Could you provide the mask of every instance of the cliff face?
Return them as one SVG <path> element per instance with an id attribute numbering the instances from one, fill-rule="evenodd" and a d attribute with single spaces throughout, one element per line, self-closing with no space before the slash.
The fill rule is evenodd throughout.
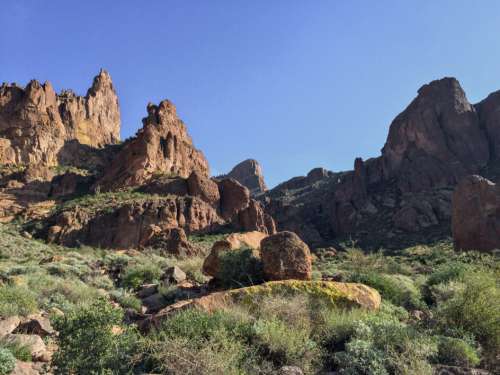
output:
<path id="1" fill-rule="evenodd" d="M 307 177 L 296 177 L 268 192 L 262 199 L 275 219 L 279 230 L 294 230 L 309 243 L 315 245 L 324 245 L 333 241 L 356 240 L 359 244 L 371 247 L 388 246 L 397 247 L 419 242 L 427 242 L 451 236 L 451 197 L 455 185 L 466 175 L 499 170 L 498 156 L 500 151 L 500 93 L 495 93 L 475 106 L 469 103 L 458 81 L 453 78 L 444 78 L 423 86 L 414 100 L 391 124 L 388 137 L 380 157 L 367 160 L 356 159 L 353 171 L 338 173 L 313 173 L 319 169 L 311 171 Z M 317 174 L 317 179 L 309 177 Z"/>
<path id="2" fill-rule="evenodd" d="M 53 166 L 58 164 L 61 150 L 68 141 L 76 141 L 87 146 L 100 147 L 115 143 L 119 140 L 120 127 L 120 116 L 118 100 L 108 73 L 102 70 L 95 78 L 92 86 L 85 97 L 78 96 L 70 91 L 65 91 L 57 95 L 49 82 L 42 84 L 35 80 L 31 81 L 24 89 L 14 84 L 3 84 L 0 89 L 0 164 L 16 164 Z"/>

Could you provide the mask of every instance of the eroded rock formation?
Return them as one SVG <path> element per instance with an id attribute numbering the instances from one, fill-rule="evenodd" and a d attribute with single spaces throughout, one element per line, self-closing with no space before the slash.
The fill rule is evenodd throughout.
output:
<path id="1" fill-rule="evenodd" d="M 264 178 L 260 164 L 256 160 L 252 159 L 248 159 L 236 165 L 227 175 L 219 176 L 218 179 L 228 178 L 232 178 L 236 180 L 244 186 L 248 188 L 251 194 L 258 194 L 263 192 L 267 190 L 267 187 L 265 183 Z"/>
<path id="2" fill-rule="evenodd" d="M 64 91 L 58 96 L 49 82 L 42 84 L 35 80 L 31 81 L 25 88 L 12 84 L 3 84 L 0 89 L 0 164 L 13 164 L 54 166 L 59 164 L 60 153 L 66 142 L 75 140 L 82 144 L 96 147 L 100 147 L 117 142 L 119 138 L 120 126 L 120 114 L 118 100 L 109 74 L 102 69 L 99 75 L 95 77 L 92 86 L 85 97 L 78 96 L 70 91 Z"/>
<path id="3" fill-rule="evenodd" d="M 156 174 L 176 175 L 182 177 L 187 177 L 194 171 L 204 176 L 209 176 L 209 166 L 201 151 L 195 148 L 184 124 L 177 116 L 175 107 L 169 100 L 164 100 L 158 105 L 149 104 L 147 108 L 148 116 L 143 119 L 143 128 L 139 130 L 136 136 L 124 144 L 120 152 L 105 171 L 103 177 L 96 183 L 96 188 L 102 191 L 112 190 L 130 186 L 137 186 L 143 184 Z"/>

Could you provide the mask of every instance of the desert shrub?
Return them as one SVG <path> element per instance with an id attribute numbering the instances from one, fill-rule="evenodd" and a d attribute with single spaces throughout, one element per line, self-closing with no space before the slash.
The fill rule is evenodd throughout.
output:
<path id="1" fill-rule="evenodd" d="M 217 278 L 223 286 L 229 288 L 240 287 L 262 283 L 264 279 L 263 272 L 262 261 L 254 255 L 251 249 L 243 248 L 238 250 L 228 251 L 222 254 L 220 258 L 220 270 L 218 273 Z"/>
<path id="2" fill-rule="evenodd" d="M 480 361 L 480 359 L 476 349 L 469 343 L 462 339 L 441 336 L 438 341 L 438 353 L 436 359 L 437 363 L 444 364 L 455 366 L 470 367 L 476 366 Z"/>
<path id="3" fill-rule="evenodd" d="M 6 317 L 16 315 L 28 315 L 36 311 L 38 307 L 35 294 L 25 286 L 7 285 L 0 287 L 0 316 Z"/>
<path id="4" fill-rule="evenodd" d="M 9 342 L 3 339 L 0 339 L 0 349 L 6 349 L 10 351 L 14 356 L 16 359 L 27 362 L 32 360 L 31 349 L 29 346 L 22 345 L 18 342 L 14 341 Z"/>
<path id="5" fill-rule="evenodd" d="M 121 286 L 125 288 L 129 288 L 136 289 L 140 286 L 144 284 L 151 283 L 158 280 L 160 277 L 162 272 L 160 267 L 156 264 L 151 263 L 147 264 L 136 264 L 128 266 L 125 270 L 123 277 L 121 281 Z"/>
<path id="6" fill-rule="evenodd" d="M 14 370 L 16 362 L 14 355 L 8 350 L 4 348 L 0 348 L 0 375 L 9 375 Z"/>
<path id="7" fill-rule="evenodd" d="M 485 349 L 494 353 L 500 351 L 500 310 L 497 303 L 500 299 L 500 289 L 497 283 L 497 279 L 493 274 L 486 272 L 474 273 L 465 276 L 463 280 L 464 286 L 463 290 L 459 291 L 452 297 L 437 307 L 437 317 L 444 330 L 451 326 L 458 328 L 470 333 L 480 342 L 484 345 Z"/>
<path id="8" fill-rule="evenodd" d="M 353 335 L 358 322 L 366 319 L 368 312 L 362 309 L 354 309 L 346 310 L 326 308 L 321 308 L 317 313 L 315 319 L 314 338 L 330 351 L 335 351 L 344 350 L 345 344 Z"/>
<path id="9" fill-rule="evenodd" d="M 377 315 L 369 315 L 365 320 L 357 322 L 352 337 L 345 345 L 345 350 L 335 354 L 334 358 L 342 373 L 351 374 L 432 374 L 432 369 L 428 361 L 436 352 L 436 344 L 432 339 L 419 333 L 409 326 L 394 319 Z"/>
<path id="10" fill-rule="evenodd" d="M 164 322 L 159 330 L 151 335 L 146 344 L 146 362 L 151 370 L 170 373 L 205 374 L 221 373 L 236 374 L 243 373 L 242 369 L 252 365 L 255 355 L 247 344 L 252 334 L 252 325 L 240 316 L 231 315 L 223 311 L 217 311 L 212 314 L 197 310 L 186 310 L 179 313 Z"/>
<path id="11" fill-rule="evenodd" d="M 447 282 L 442 283 L 430 286 L 425 293 L 430 299 L 430 301 L 436 304 L 440 304 L 454 297 L 458 293 L 462 292 L 465 287 L 465 284 L 461 282 L 452 280 Z"/>
<path id="12" fill-rule="evenodd" d="M 414 284 L 410 277 L 402 275 L 390 275 L 371 272 L 372 273 L 352 274 L 349 281 L 350 281 L 363 283 L 376 289 L 381 293 L 382 297 L 397 305 L 410 309 L 421 309 L 425 308 L 425 304 L 423 303 L 419 289 Z"/>
<path id="13" fill-rule="evenodd" d="M 286 365 L 295 365 L 300 366 L 305 372 L 311 372 L 317 365 L 320 361 L 321 353 L 319 346 L 310 338 L 310 331 L 303 327 L 291 326 L 276 318 L 275 319 L 265 320 L 259 319 L 254 323 L 255 337 L 254 342 L 261 347 L 271 361 L 279 366 Z"/>
<path id="14" fill-rule="evenodd" d="M 176 265 L 184 271 L 189 279 L 195 281 L 199 283 L 205 283 L 208 279 L 202 272 L 202 266 L 205 258 L 203 255 L 201 256 L 188 257 L 174 260 L 174 264 Z"/>
<path id="15" fill-rule="evenodd" d="M 57 374 L 63 374 L 76 373 L 80 374 L 125 373 L 129 372 L 130 362 L 129 356 L 135 350 L 134 343 L 138 341 L 133 331 L 127 330 L 121 333 L 112 332 L 114 327 L 120 326 L 123 316 L 122 310 L 114 308 L 105 299 L 100 299 L 89 305 L 69 312 L 64 316 L 54 319 L 54 328 L 59 332 L 58 341 L 59 350 L 54 354 L 53 361 Z"/>
<path id="16" fill-rule="evenodd" d="M 119 290 L 117 290 L 110 293 L 111 297 L 119 304 L 124 308 L 130 308 L 134 310 L 139 312 L 141 309 L 142 303 L 140 299 L 129 293 Z"/>
<path id="17" fill-rule="evenodd" d="M 98 290 L 89 286 L 79 279 L 66 279 L 50 275 L 36 274 L 28 277 L 28 284 L 30 289 L 36 296 L 39 306 L 43 308 L 57 307 L 65 311 L 71 309 L 73 306 L 91 303 L 102 295 Z"/>
<path id="18" fill-rule="evenodd" d="M 455 261 L 451 261 L 440 265 L 429 277 L 423 287 L 423 292 L 426 299 L 431 302 L 435 302 L 434 297 L 432 291 L 436 290 L 435 286 L 452 282 L 460 282 L 464 277 L 464 276 L 472 271 L 472 267 L 470 265 L 460 262 Z"/>
<path id="19" fill-rule="evenodd" d="M 211 337 L 203 341 L 201 345 L 184 337 L 171 337 L 161 340 L 150 342 L 148 346 L 148 352 L 150 365 L 153 371 L 171 374 L 201 375 L 220 374 L 238 375 L 244 373 L 242 370 L 244 363 L 250 359 L 248 349 L 239 341 L 232 338 L 224 331 L 215 331 Z"/>
<path id="20" fill-rule="evenodd" d="M 374 347 L 372 342 L 364 340 L 355 339 L 346 344 L 346 350 L 339 352 L 334 356 L 340 370 L 340 374 L 353 375 L 386 375 L 388 373 L 385 367 L 385 360 L 384 353 Z"/>

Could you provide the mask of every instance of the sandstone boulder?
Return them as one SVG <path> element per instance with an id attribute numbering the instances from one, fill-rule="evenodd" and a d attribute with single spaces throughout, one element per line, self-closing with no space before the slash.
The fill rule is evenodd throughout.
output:
<path id="1" fill-rule="evenodd" d="M 381 303 L 381 297 L 377 290 L 363 284 L 326 281 L 313 281 L 288 280 L 284 281 L 274 281 L 254 286 L 213 293 L 197 298 L 180 301 L 168 306 L 149 318 L 141 325 L 144 330 L 148 330 L 153 326 L 158 326 L 162 320 L 166 319 L 176 312 L 191 308 L 197 308 L 208 312 L 212 312 L 233 304 L 242 304 L 252 308 L 257 308 L 263 297 L 305 295 L 314 297 L 329 305 L 345 308 L 359 307 L 369 310 L 379 310 Z"/>
<path id="2" fill-rule="evenodd" d="M 312 263 L 311 254 L 309 248 L 294 232 L 279 232 L 263 239 L 261 243 L 261 255 L 265 277 L 269 280 L 285 280 L 289 279 L 310 280 L 312 276 Z"/>
<path id="3" fill-rule="evenodd" d="M 220 269 L 220 257 L 225 252 L 246 247 L 256 250 L 260 249 L 260 244 L 263 239 L 267 237 L 267 234 L 257 231 L 251 231 L 253 232 L 239 233 L 234 233 L 226 237 L 225 239 L 215 242 L 208 256 L 204 261 L 202 268 L 203 273 L 209 276 L 216 277 Z"/>
<path id="4" fill-rule="evenodd" d="M 494 249 L 500 249 L 500 190 L 499 186 L 480 176 L 474 175 L 465 178 L 458 184 L 453 195 L 452 206 L 452 229 L 455 248 L 459 250 L 469 250 L 490 251 Z"/>

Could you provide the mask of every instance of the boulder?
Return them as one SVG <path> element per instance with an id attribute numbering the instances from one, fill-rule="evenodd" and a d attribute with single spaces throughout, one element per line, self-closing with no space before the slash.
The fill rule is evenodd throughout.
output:
<path id="1" fill-rule="evenodd" d="M 234 233 L 221 240 L 214 243 L 208 256 L 204 261 L 202 268 L 203 273 L 209 276 L 216 277 L 218 274 L 220 267 L 220 258 L 223 253 L 244 247 L 257 250 L 260 249 L 260 244 L 263 239 L 267 237 L 267 234 L 257 231 L 251 231 L 253 232 L 239 233 Z"/>
<path id="2" fill-rule="evenodd" d="M 180 269 L 179 267 L 175 266 L 171 267 L 169 267 L 163 274 L 161 277 L 161 280 L 169 284 L 179 284 L 185 281 L 187 277 L 185 272 Z"/>
<path id="3" fill-rule="evenodd" d="M 452 204 L 452 229 L 454 245 L 457 250 L 467 250 L 490 251 L 494 249 L 500 249 L 500 187 L 492 182 L 478 175 L 473 175 L 465 178 L 460 182 L 453 193 Z"/>
<path id="4" fill-rule="evenodd" d="M 336 306 L 344 308 L 363 308 L 369 310 L 379 310 L 381 303 L 381 297 L 377 290 L 363 284 L 353 283 L 345 283 L 329 281 L 315 281 L 288 280 L 284 281 L 274 281 L 254 286 L 212 293 L 202 297 L 180 301 L 166 307 L 144 321 L 140 326 L 146 331 L 155 326 L 159 326 L 162 320 L 166 319 L 179 311 L 191 308 L 197 308 L 208 312 L 212 312 L 234 304 L 242 304 L 251 308 L 257 308 L 263 297 L 304 295 L 313 297 L 331 306 Z"/>
<path id="5" fill-rule="evenodd" d="M 41 373 L 38 371 L 39 367 L 35 364 L 31 362 L 25 362 L 17 360 L 16 361 L 16 365 L 14 369 L 10 375 L 38 375 Z"/>
<path id="6" fill-rule="evenodd" d="M 7 343 L 12 344 L 28 347 L 32 356 L 33 360 L 38 360 L 44 358 L 46 354 L 46 346 L 44 342 L 41 337 L 37 335 L 21 334 L 9 334 L 4 337 L 4 341 Z"/>
<path id="7" fill-rule="evenodd" d="M 188 189 L 190 195 L 198 197 L 204 201 L 217 208 L 220 198 L 219 190 L 217 183 L 205 176 L 195 171 L 193 171 L 187 179 Z"/>
<path id="8" fill-rule="evenodd" d="M 261 255 L 265 277 L 269 280 L 285 280 L 289 279 L 310 280 L 312 276 L 312 263 L 311 254 L 308 246 L 293 232 L 284 231 L 264 238 L 261 243 Z"/>
<path id="9" fill-rule="evenodd" d="M 1 338 L 15 331 L 18 326 L 20 325 L 21 321 L 21 319 L 17 316 L 13 316 L 0 320 L 0 338 Z"/>
<path id="10" fill-rule="evenodd" d="M 250 203 L 250 195 L 249 190 L 234 179 L 223 179 L 218 182 L 220 197 L 220 205 L 221 215 L 224 220 L 229 220 L 239 213 L 238 212 L 248 207 Z"/>

